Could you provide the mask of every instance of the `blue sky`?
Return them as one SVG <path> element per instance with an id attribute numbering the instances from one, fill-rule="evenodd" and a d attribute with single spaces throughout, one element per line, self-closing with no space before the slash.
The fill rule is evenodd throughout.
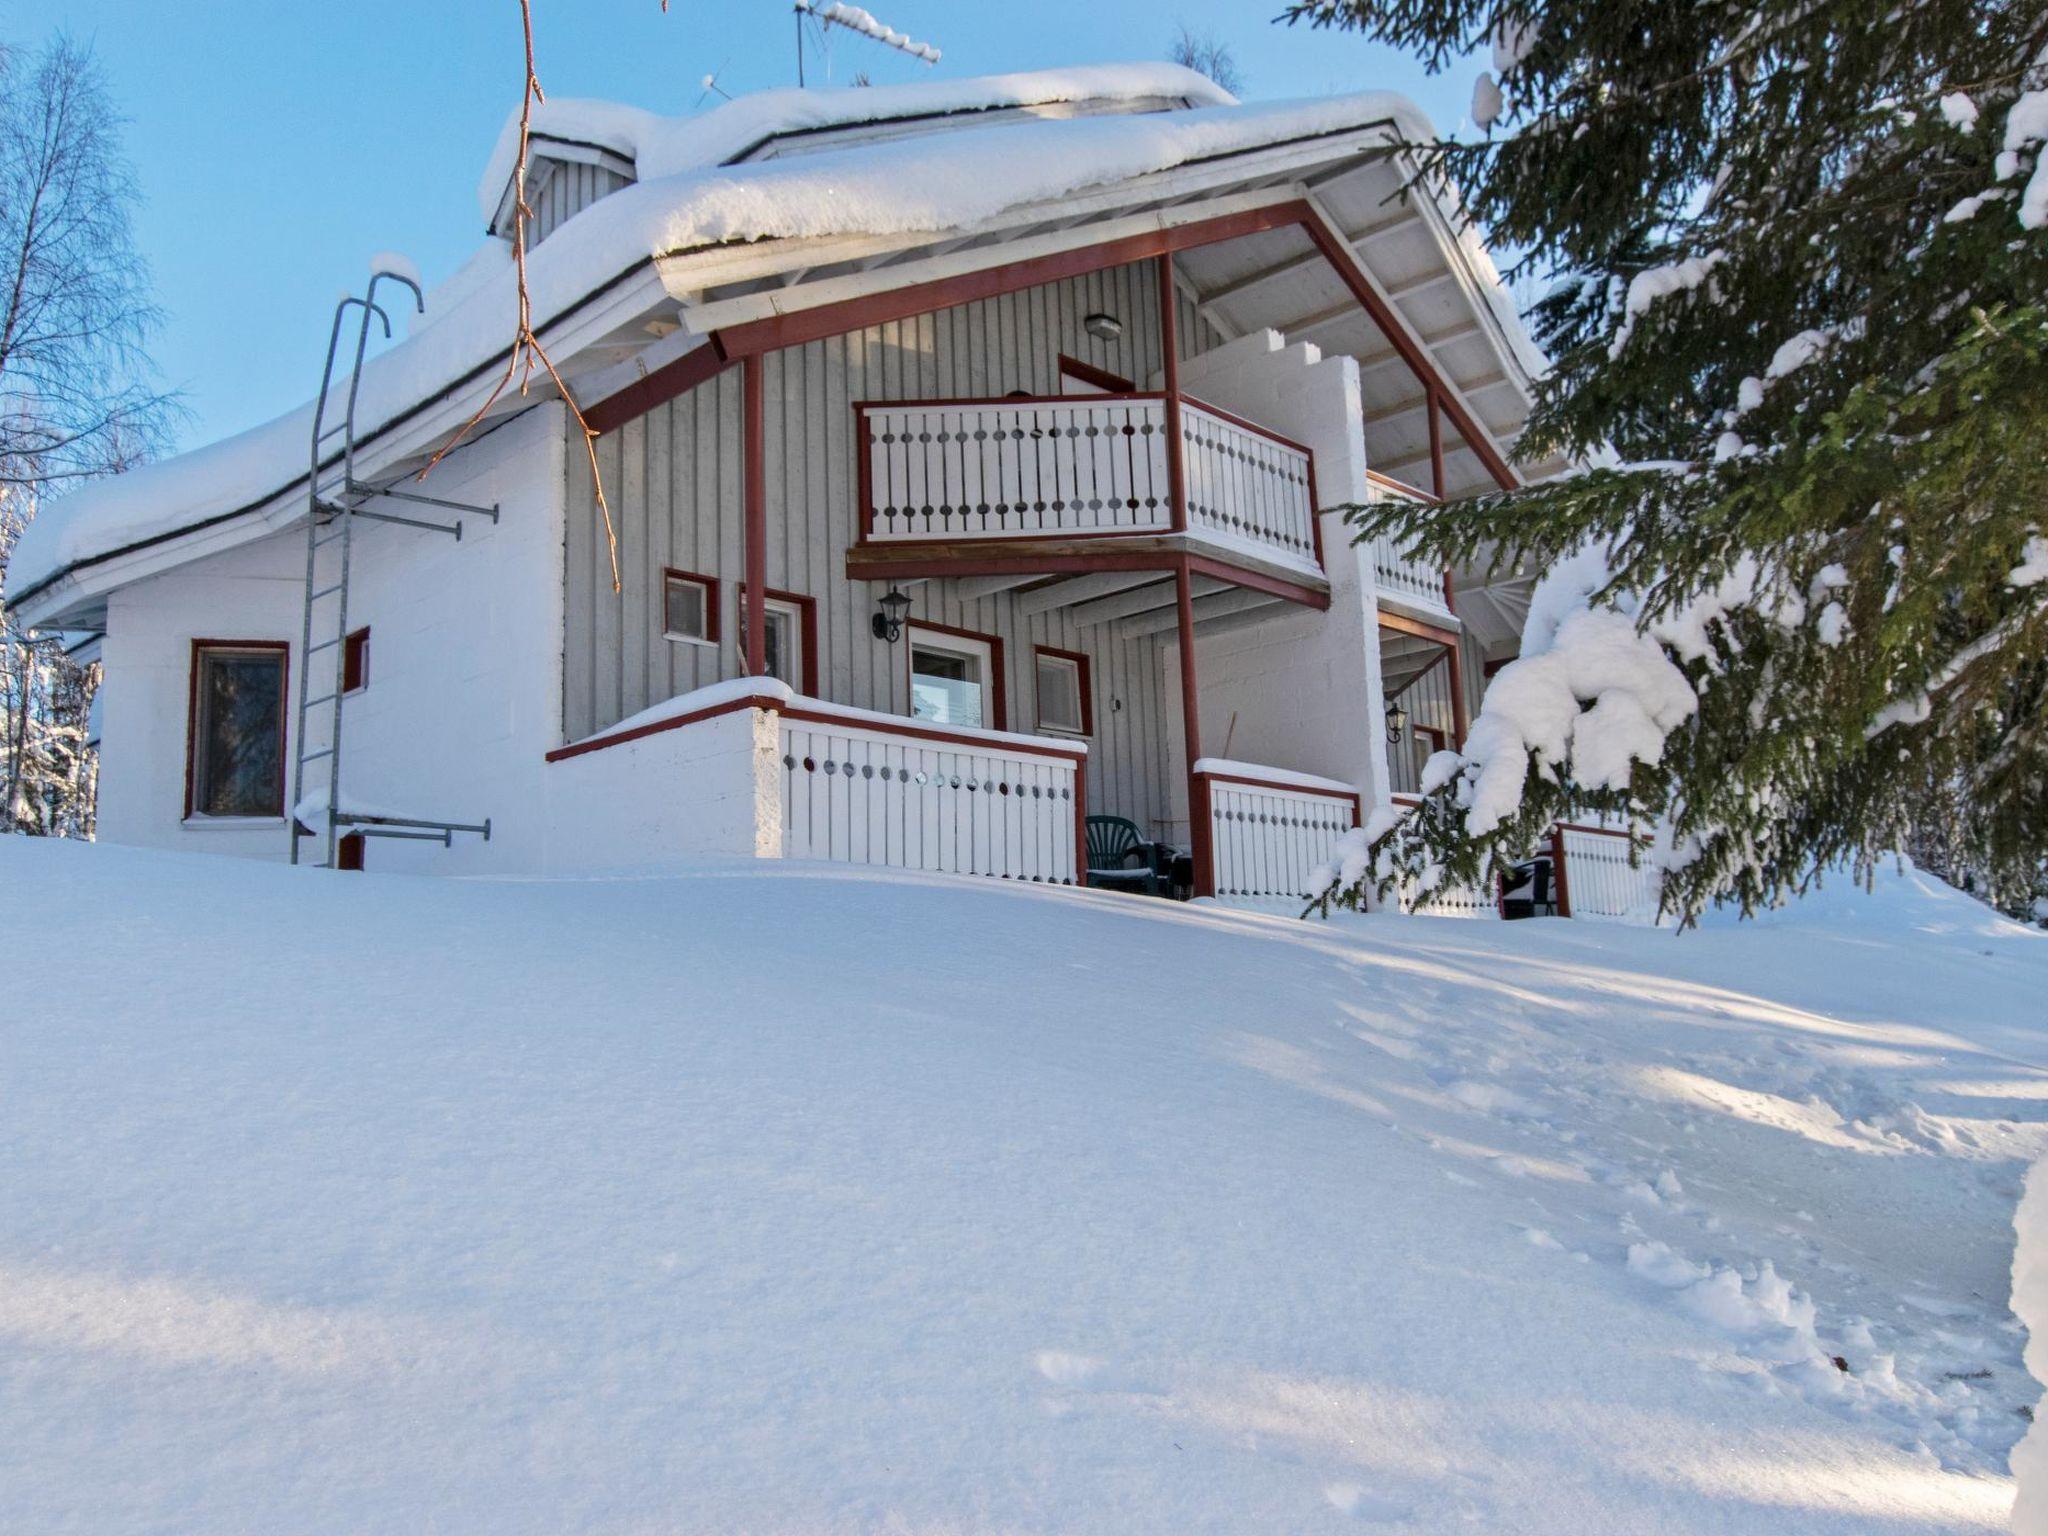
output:
<path id="1" fill-rule="evenodd" d="M 168 318 L 155 351 L 165 383 L 182 391 L 190 413 L 179 446 L 192 447 L 282 414 L 312 393 L 334 298 L 360 281 L 372 253 L 389 249 L 412 256 L 430 284 L 452 271 L 483 237 L 472 191 L 504 116 L 518 101 L 520 48 L 515 0 L 352 0 L 348 6 L 122 0 L 0 0 L 0 39 L 32 45 L 59 28 L 93 44 L 128 123 L 123 135 L 144 196 L 138 232 Z M 836 29 L 829 63 L 838 82 L 863 69 L 879 83 L 1161 55 L 1180 20 L 1230 43 L 1257 99 L 1381 88 L 1406 90 L 1447 130 L 1464 118 L 1472 69 L 1430 78 L 1411 59 L 1348 36 L 1272 24 L 1280 0 L 1036 0 L 1023 6 L 960 0 L 868 0 L 880 19 L 945 50 L 936 71 Z M 666 16 L 656 0 L 534 0 L 541 79 L 551 95 L 608 97 L 671 113 L 695 108 L 708 70 L 732 93 L 794 83 L 794 32 L 788 0 L 673 0 Z"/>

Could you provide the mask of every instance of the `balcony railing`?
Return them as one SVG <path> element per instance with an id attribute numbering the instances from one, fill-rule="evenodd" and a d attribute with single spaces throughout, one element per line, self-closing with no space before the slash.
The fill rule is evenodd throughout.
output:
<path id="1" fill-rule="evenodd" d="M 1297 904 L 1315 894 L 1313 872 L 1328 861 L 1333 843 L 1359 822 L 1359 795 L 1338 781 L 1245 763 L 1206 758 L 1196 762 L 1194 774 L 1199 811 L 1206 802 L 1214 891 L 1219 900 Z"/>
<path id="2" fill-rule="evenodd" d="M 1561 824 L 1553 829 L 1549 851 L 1557 870 L 1555 899 L 1560 915 L 1614 921 L 1650 921 L 1657 911 L 1658 893 L 1656 873 L 1644 864 L 1632 862 L 1631 841 L 1626 831 L 1575 824 Z"/>
<path id="3" fill-rule="evenodd" d="M 1083 748 L 986 732 L 930 728 L 799 699 L 782 711 L 779 729 L 784 854 L 790 856 L 1061 884 L 1075 883 L 1083 817 Z"/>
<path id="4" fill-rule="evenodd" d="M 1297 562 L 1321 566 L 1315 509 L 1313 459 L 1309 450 L 1236 417 L 1191 400 L 1183 400 L 1181 410 L 1185 493 L 1190 528 L 1245 543 L 1265 554 L 1277 550 Z"/>
<path id="5" fill-rule="evenodd" d="M 1498 919 L 1502 914 L 1498 890 L 1474 886 L 1457 886 L 1439 889 L 1424 899 L 1407 890 L 1400 892 L 1400 911 L 1411 914 L 1487 919 Z M 1415 796 L 1397 793 L 1389 797 L 1396 806 L 1409 810 L 1418 807 L 1421 801 Z"/>
<path id="6" fill-rule="evenodd" d="M 1378 594 L 1433 616 L 1449 617 L 1452 613 L 1447 574 L 1443 566 L 1411 557 L 1405 552 L 1399 539 L 1381 535 L 1369 542 Z M 1369 476 L 1372 501 L 1405 501 L 1420 505 L 1433 504 L 1435 497 L 1385 476 L 1374 474 Z"/>
<path id="7" fill-rule="evenodd" d="M 862 542 L 875 546 L 1028 538 L 1070 539 L 1164 534 L 1175 530 L 1167 399 L 1158 393 L 864 403 L 857 404 Z M 1306 568 L 1320 568 L 1312 457 L 1308 450 L 1248 422 L 1192 400 L 1181 401 L 1180 450 L 1188 530 L 1194 537 Z"/>

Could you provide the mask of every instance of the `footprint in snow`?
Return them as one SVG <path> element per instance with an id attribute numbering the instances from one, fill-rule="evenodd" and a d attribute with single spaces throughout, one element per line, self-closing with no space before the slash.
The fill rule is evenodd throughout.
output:
<path id="1" fill-rule="evenodd" d="M 1371 1493 L 1355 1483 L 1339 1482 L 1326 1485 L 1323 1491 L 1326 1499 L 1339 1512 L 1372 1522 L 1406 1521 L 1412 1514 L 1411 1508 Z"/>
<path id="2" fill-rule="evenodd" d="M 1047 1380 L 1061 1386 L 1080 1386 L 1099 1373 L 1104 1363 L 1100 1359 L 1065 1351 L 1047 1350 L 1038 1352 L 1034 1360 L 1037 1370 Z"/>

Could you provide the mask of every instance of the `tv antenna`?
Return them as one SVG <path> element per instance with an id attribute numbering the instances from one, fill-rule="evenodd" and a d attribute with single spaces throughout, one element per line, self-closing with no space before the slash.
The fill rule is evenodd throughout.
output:
<path id="1" fill-rule="evenodd" d="M 717 81 L 718 74 L 726 66 L 722 63 L 718 70 L 705 74 L 700 82 L 701 90 L 693 110 L 701 108 L 711 95 L 716 94 L 728 102 L 733 99 Z"/>
<path id="2" fill-rule="evenodd" d="M 906 34 L 885 25 L 864 8 L 837 0 L 793 0 L 796 31 L 799 87 L 805 86 L 805 26 L 807 21 L 816 26 L 822 44 L 829 27 L 836 25 L 915 58 L 929 66 L 940 62 L 941 52 L 936 46 L 914 40 Z"/>

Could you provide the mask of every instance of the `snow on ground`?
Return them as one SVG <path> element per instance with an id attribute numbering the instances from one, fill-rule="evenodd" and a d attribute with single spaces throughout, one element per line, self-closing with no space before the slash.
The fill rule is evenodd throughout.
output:
<path id="1" fill-rule="evenodd" d="M 1325 926 L 1107 895 L 766 863 L 588 883 L 449 882 L 317 872 L 5 838 L 9 1020 L 0 1035 L 0 1496 L 9 1528 L 39 1532 L 1345 1531 L 1908 1533 L 2003 1530 L 2028 1383 L 2006 1297 L 2011 1215 L 2024 1163 L 2048 1145 L 2048 943 L 1913 875 L 1756 925 L 1685 935 L 1575 923 L 1366 918 Z"/>

